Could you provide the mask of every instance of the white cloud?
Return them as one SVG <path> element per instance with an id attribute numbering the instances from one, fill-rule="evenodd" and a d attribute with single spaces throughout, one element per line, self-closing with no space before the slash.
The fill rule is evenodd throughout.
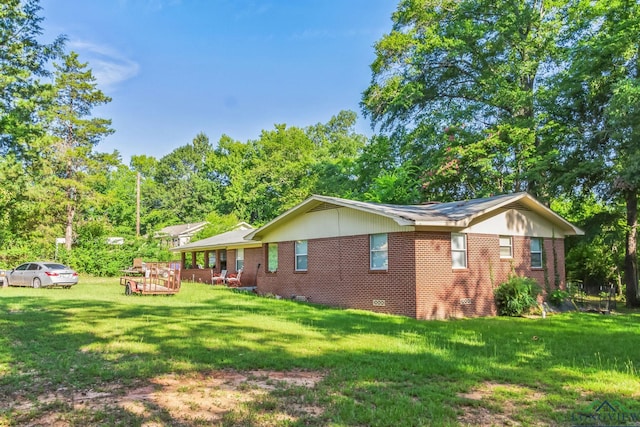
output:
<path id="1" fill-rule="evenodd" d="M 140 67 L 138 63 L 124 56 L 119 52 L 107 46 L 84 41 L 76 41 L 69 41 L 69 48 L 79 54 L 79 60 L 82 62 L 88 62 L 88 68 L 91 69 L 94 76 L 100 89 L 105 90 L 112 89 L 120 83 L 135 77 L 140 72 Z"/>

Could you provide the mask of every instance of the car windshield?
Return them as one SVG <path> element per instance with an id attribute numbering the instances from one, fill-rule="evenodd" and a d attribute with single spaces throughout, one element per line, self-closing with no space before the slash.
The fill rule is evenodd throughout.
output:
<path id="1" fill-rule="evenodd" d="M 68 269 L 67 267 L 61 264 L 47 263 L 46 262 L 45 266 L 50 269 L 55 270 L 64 270 Z"/>

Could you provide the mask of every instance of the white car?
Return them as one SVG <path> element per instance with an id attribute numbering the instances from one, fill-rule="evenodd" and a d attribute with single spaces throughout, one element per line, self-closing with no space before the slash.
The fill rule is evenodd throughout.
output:
<path id="1" fill-rule="evenodd" d="M 47 262 L 30 262 L 22 264 L 13 270 L 7 271 L 5 279 L 9 286 L 27 286 L 35 288 L 46 287 L 60 287 L 69 288 L 78 283 L 78 273 L 70 268 L 62 264 Z"/>

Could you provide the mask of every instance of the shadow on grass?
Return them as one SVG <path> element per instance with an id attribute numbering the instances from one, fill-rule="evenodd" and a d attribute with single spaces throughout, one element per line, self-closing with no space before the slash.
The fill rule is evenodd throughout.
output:
<path id="1" fill-rule="evenodd" d="M 608 381 L 614 374 L 628 379 L 631 389 L 638 386 L 636 367 L 640 362 L 634 347 L 638 315 L 613 316 L 569 314 L 541 319 L 490 318 L 443 321 L 426 321 L 243 295 L 194 284 L 194 295 L 168 297 L 108 296 L 77 300 L 49 297 L 4 296 L 0 301 L 0 325 L 4 333 L 0 339 L 0 394 L 11 398 L 0 402 L 0 408 L 11 418 L 8 401 L 21 398 L 37 398 L 52 392 L 94 389 L 108 383 L 130 384 L 170 373 L 203 372 L 224 369 L 317 370 L 329 373 L 309 396 L 328 410 L 317 422 L 369 425 L 397 425 L 400 420 L 412 420 L 413 425 L 456 423 L 460 405 L 468 403 L 459 395 L 488 381 L 520 384 L 553 396 L 549 404 L 528 417 L 555 417 L 548 413 L 574 407 L 581 389 L 594 396 L 597 384 L 590 390 L 586 382 Z M 180 420 L 163 420 L 170 424 L 180 424 Z M 124 418 L 137 420 L 133 413 Z"/>

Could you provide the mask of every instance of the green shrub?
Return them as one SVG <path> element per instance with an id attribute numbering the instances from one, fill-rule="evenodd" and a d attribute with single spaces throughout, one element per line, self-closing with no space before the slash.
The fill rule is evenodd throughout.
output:
<path id="1" fill-rule="evenodd" d="M 556 306 L 560 306 L 564 301 L 566 299 L 569 297 L 569 292 L 566 291 L 561 289 L 555 289 L 548 294 L 547 298 L 550 303 Z"/>
<path id="2" fill-rule="evenodd" d="M 162 248 L 155 242 L 140 238 L 127 237 L 122 245 L 108 245 L 105 237 L 101 236 L 97 238 L 78 240 L 71 251 L 67 251 L 63 248 L 59 250 L 57 261 L 70 266 L 79 272 L 102 277 L 113 277 L 121 274 L 121 270 L 131 266 L 134 258 L 142 258 L 146 261 L 170 261 L 173 256 L 166 248 Z"/>
<path id="3" fill-rule="evenodd" d="M 537 296 L 541 293 L 541 289 L 537 282 L 533 279 L 525 277 L 514 276 L 504 283 L 499 286 L 494 292 L 496 302 L 499 315 L 508 316 L 520 316 L 537 305 Z"/>

